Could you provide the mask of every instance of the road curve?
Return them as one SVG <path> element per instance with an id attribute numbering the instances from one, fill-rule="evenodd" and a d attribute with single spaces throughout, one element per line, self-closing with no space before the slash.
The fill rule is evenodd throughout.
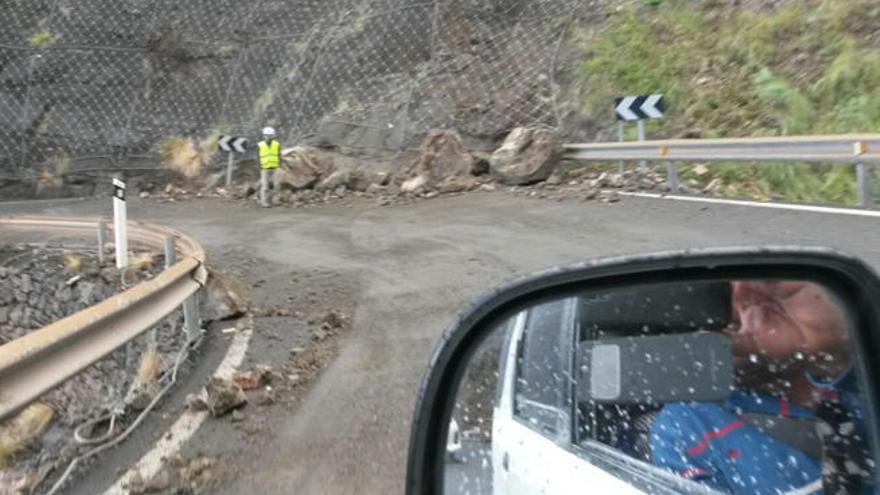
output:
<path id="1" fill-rule="evenodd" d="M 613 205 L 523 199 L 498 193 L 436 199 L 405 207 L 375 208 L 368 202 L 358 208 L 262 209 L 230 203 L 207 201 L 167 204 L 133 201 L 129 216 L 174 226 L 200 240 L 213 260 L 229 250 L 243 248 L 261 258 L 293 270 L 316 268 L 347 271 L 361 283 L 352 330 L 342 341 L 340 353 L 297 408 L 272 418 L 269 433 L 258 442 L 218 445 L 211 435 L 197 433 L 189 448 L 235 459 L 236 476 L 216 491 L 223 494 L 402 493 L 409 426 L 417 386 L 437 337 L 467 300 L 508 279 L 555 264 L 585 260 L 599 256 L 681 248 L 762 244 L 831 246 L 858 255 L 877 267 L 880 263 L 880 230 L 876 219 L 823 214 L 630 198 Z M 63 210 L 78 214 L 106 214 L 110 201 L 86 201 L 62 206 Z M 50 203 L 30 203 L 9 208 L 30 213 L 57 211 Z M 105 487 L 97 476 L 78 487 L 73 493 L 98 493 Z"/>

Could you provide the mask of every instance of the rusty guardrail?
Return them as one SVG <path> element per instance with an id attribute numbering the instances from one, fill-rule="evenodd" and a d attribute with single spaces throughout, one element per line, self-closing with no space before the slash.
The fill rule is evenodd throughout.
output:
<path id="1" fill-rule="evenodd" d="M 0 420 L 7 418 L 44 394 L 149 329 L 164 317 L 188 301 L 206 283 L 205 254 L 200 244 L 193 239 L 175 230 L 161 226 L 135 222 L 128 222 L 129 243 L 162 250 L 168 238 L 174 239 L 174 250 L 181 260 L 152 279 L 141 283 L 102 302 L 0 346 Z M 0 229 L 12 229 L 93 235 L 100 224 L 112 231 L 112 224 L 102 219 L 32 217 L 0 217 Z"/>
<path id="2" fill-rule="evenodd" d="M 605 162 L 621 161 L 665 161 L 667 165 L 667 181 L 670 190 L 674 192 L 678 189 L 677 162 L 750 162 L 847 163 L 855 166 L 860 203 L 866 206 L 870 201 L 866 165 L 880 165 L 880 135 L 875 134 L 859 135 L 810 136 L 726 139 L 688 139 L 579 144 L 568 144 L 564 146 L 566 159 Z"/>

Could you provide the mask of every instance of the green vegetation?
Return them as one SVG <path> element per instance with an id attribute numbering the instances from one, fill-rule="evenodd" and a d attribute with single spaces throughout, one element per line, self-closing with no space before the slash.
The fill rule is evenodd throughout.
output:
<path id="1" fill-rule="evenodd" d="M 585 110 L 593 119 L 613 125 L 609 101 L 620 95 L 662 92 L 668 96 L 668 119 L 648 123 L 649 137 L 677 137 L 694 134 L 703 137 L 727 137 L 874 132 L 880 129 L 880 48 L 873 34 L 880 23 L 880 4 L 875 0 L 798 0 L 778 9 L 744 9 L 715 0 L 667 0 L 663 2 L 633 2 L 618 11 L 610 12 L 606 25 L 594 31 L 579 33 L 586 53 L 581 70 Z M 723 181 L 725 193 L 806 201 L 854 202 L 856 196 L 852 166 L 770 164 L 758 166 L 728 165 L 710 166 L 706 172 L 697 175 L 690 166 L 683 171 L 682 176 L 704 186 L 717 178 Z"/>
<path id="2" fill-rule="evenodd" d="M 43 30 L 34 34 L 28 38 L 28 42 L 31 47 L 38 48 L 45 48 L 51 45 L 54 41 L 52 35 L 47 30 Z"/>

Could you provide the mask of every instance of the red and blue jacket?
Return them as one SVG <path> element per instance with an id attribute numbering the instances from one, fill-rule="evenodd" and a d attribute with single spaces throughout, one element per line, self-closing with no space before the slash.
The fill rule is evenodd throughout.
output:
<path id="1" fill-rule="evenodd" d="M 725 493 L 742 494 L 783 494 L 789 492 L 805 495 L 822 492 L 822 462 L 766 434 L 743 420 L 740 414 L 751 413 L 815 419 L 812 411 L 773 397 L 758 393 L 737 391 L 722 403 L 683 403 L 667 404 L 652 423 L 650 434 L 652 462 L 656 465 Z M 864 417 L 858 396 L 839 383 L 815 383 L 824 393 L 838 397 L 864 426 Z M 851 381 L 855 384 L 855 378 L 850 374 Z"/>

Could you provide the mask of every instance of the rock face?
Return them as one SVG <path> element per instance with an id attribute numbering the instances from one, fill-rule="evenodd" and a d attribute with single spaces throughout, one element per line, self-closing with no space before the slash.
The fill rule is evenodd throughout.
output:
<path id="1" fill-rule="evenodd" d="M 500 182 L 507 185 L 525 185 L 546 180 L 552 173 L 562 155 L 561 139 L 553 130 L 542 128 L 517 128 L 510 133 L 500 148 L 493 153 L 490 159 L 490 171 L 493 177 Z"/>
<path id="2" fill-rule="evenodd" d="M 457 177 L 470 176 L 473 169 L 475 160 L 466 148 L 460 136 L 457 132 L 449 130 L 431 130 L 422 144 L 419 156 L 410 170 L 410 179 L 404 182 L 401 188 L 404 192 L 415 192 L 424 187 L 433 187 L 451 177 Z"/>

